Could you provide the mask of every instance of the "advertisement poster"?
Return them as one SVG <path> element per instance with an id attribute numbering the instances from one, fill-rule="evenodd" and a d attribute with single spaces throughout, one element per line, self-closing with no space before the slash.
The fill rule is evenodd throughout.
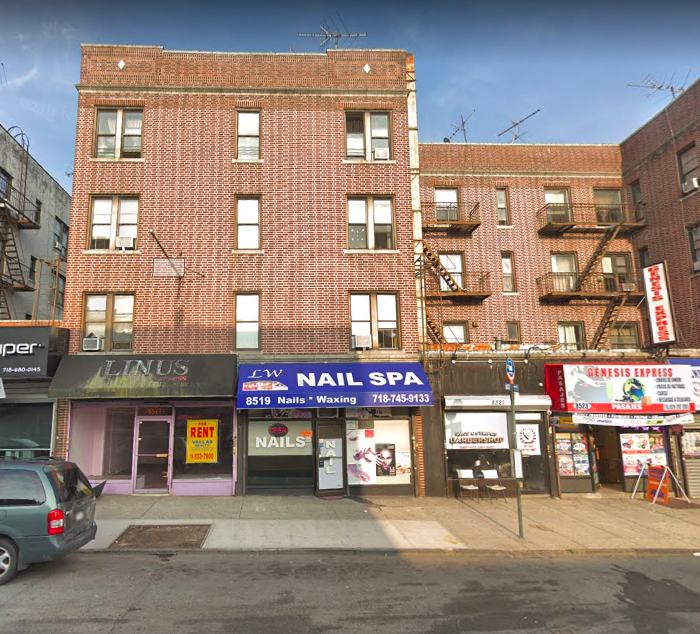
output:
<path id="1" fill-rule="evenodd" d="M 457 412 L 446 412 L 445 417 L 446 441 L 448 450 L 453 449 L 509 449 L 507 427 L 507 414 L 502 412 L 477 413 Z"/>
<path id="2" fill-rule="evenodd" d="M 517 448 L 521 451 L 523 456 L 537 456 L 541 455 L 541 449 L 538 423 L 526 424 L 517 423 L 516 428 Z"/>
<path id="3" fill-rule="evenodd" d="M 346 430 L 346 437 L 348 457 L 347 465 L 348 485 L 361 485 L 376 484 L 377 471 L 376 460 L 376 452 L 374 438 L 374 430 L 354 429 Z"/>
<path id="4" fill-rule="evenodd" d="M 214 463 L 218 462 L 218 420 L 187 420 L 187 442 L 186 463 L 190 464 L 197 463 Z"/>
<path id="5" fill-rule="evenodd" d="M 626 476 L 638 476 L 645 464 L 662 466 L 666 465 L 666 454 L 664 444 L 663 435 L 659 433 L 625 433 L 620 435 L 620 440 L 623 464 L 623 471 Z"/>
<path id="6" fill-rule="evenodd" d="M 572 453 L 572 445 L 571 434 L 557 434 L 555 441 L 556 453 Z"/>
<path id="7" fill-rule="evenodd" d="M 648 484 L 646 498 L 652 503 L 656 497 L 656 502 L 664 505 L 668 505 L 669 493 L 669 482 L 670 476 L 666 474 L 666 470 L 664 466 L 650 466 L 648 473 Z"/>
<path id="8" fill-rule="evenodd" d="M 681 365 L 639 364 L 552 364 L 546 366 L 546 378 L 547 392 L 553 402 L 552 407 L 554 411 L 579 412 L 593 414 L 675 414 L 694 411 L 692 379 L 690 367 Z"/>
<path id="9" fill-rule="evenodd" d="M 566 477 L 575 475 L 574 472 L 574 462 L 572 456 L 568 455 L 559 455 L 558 458 L 559 475 Z"/>
<path id="10" fill-rule="evenodd" d="M 396 449 L 394 444 L 375 445 L 376 457 L 376 470 L 377 476 L 396 476 Z"/>
<path id="11" fill-rule="evenodd" d="M 574 474 L 577 476 L 586 476 L 590 475 L 590 467 L 589 456 L 586 454 L 573 454 L 574 470 Z"/>
<path id="12" fill-rule="evenodd" d="M 396 472 L 397 476 L 406 476 L 410 477 L 412 471 L 411 462 L 411 453 L 408 451 L 404 452 L 396 451 Z"/>
<path id="13" fill-rule="evenodd" d="M 585 434 L 577 433 L 572 433 L 571 436 L 572 449 L 573 453 L 581 453 L 588 454 L 588 447 L 587 440 Z"/>

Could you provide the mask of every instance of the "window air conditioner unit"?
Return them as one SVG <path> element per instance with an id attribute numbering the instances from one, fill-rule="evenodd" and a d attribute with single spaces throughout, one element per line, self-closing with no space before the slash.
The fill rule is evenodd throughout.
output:
<path id="1" fill-rule="evenodd" d="M 693 189 L 699 189 L 700 187 L 700 178 L 696 178 L 698 177 L 691 179 L 691 182 L 690 180 Z"/>
<path id="2" fill-rule="evenodd" d="M 329 418 L 338 418 L 339 414 L 339 408 L 317 408 L 317 413 L 318 417 Z"/>
<path id="3" fill-rule="evenodd" d="M 388 160 L 390 155 L 389 150 L 389 148 L 376 148 L 374 151 L 374 159 L 377 160 Z"/>
<path id="4" fill-rule="evenodd" d="M 621 286 L 621 290 L 627 292 L 631 292 L 635 290 L 635 283 L 631 282 L 629 283 L 622 283 Z"/>
<path id="5" fill-rule="evenodd" d="M 116 237 L 116 241 L 115 243 L 117 248 L 124 249 L 134 249 L 135 239 L 132 237 Z"/>
<path id="6" fill-rule="evenodd" d="M 683 182 L 681 186 L 681 187 L 683 194 L 686 194 L 691 192 L 693 188 L 693 186 L 691 182 Z"/>
<path id="7" fill-rule="evenodd" d="M 367 349 L 371 347 L 371 335 L 352 335 L 352 349 Z"/>
<path id="8" fill-rule="evenodd" d="M 82 342 L 82 346 L 84 351 L 99 351 L 104 350 L 104 337 L 85 337 Z"/>
<path id="9" fill-rule="evenodd" d="M 54 249 L 59 250 L 59 251 L 62 250 L 62 245 L 60 241 L 55 241 L 54 245 Z"/>
<path id="10" fill-rule="evenodd" d="M 700 261 L 694 261 L 693 264 L 693 268 L 695 272 L 700 271 Z"/>

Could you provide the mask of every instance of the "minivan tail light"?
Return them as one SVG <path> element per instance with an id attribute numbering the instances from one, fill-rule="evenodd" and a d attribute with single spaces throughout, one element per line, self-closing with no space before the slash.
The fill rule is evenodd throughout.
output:
<path id="1" fill-rule="evenodd" d="M 48 517 L 48 534 L 53 535 L 60 534 L 64 532 L 64 513 L 61 509 L 57 509 L 49 512 Z"/>

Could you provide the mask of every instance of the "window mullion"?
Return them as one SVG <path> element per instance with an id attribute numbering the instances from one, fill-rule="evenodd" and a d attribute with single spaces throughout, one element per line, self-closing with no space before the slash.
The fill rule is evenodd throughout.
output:
<path id="1" fill-rule="evenodd" d="M 114 300 L 114 294 L 110 293 L 106 294 L 105 327 L 105 332 L 104 351 L 111 351 L 112 347 L 112 334 L 113 322 Z"/>
<path id="2" fill-rule="evenodd" d="M 372 156 L 371 121 L 371 112 L 365 112 L 363 116 L 364 116 L 364 125 L 365 147 L 365 157 L 367 161 L 372 160 Z"/>
<path id="3" fill-rule="evenodd" d="M 374 249 L 375 247 L 374 215 L 374 199 L 371 197 L 367 197 L 366 202 L 366 207 L 367 213 L 366 217 L 367 227 L 367 249 Z"/>
<path id="4" fill-rule="evenodd" d="M 123 129 L 123 115 L 124 111 L 118 108 L 117 113 L 116 127 L 115 134 L 115 158 L 121 158 L 122 135 Z"/>
<path id="5" fill-rule="evenodd" d="M 378 334 L 378 320 L 377 297 L 376 293 L 369 294 L 370 302 L 370 322 L 372 341 L 372 348 L 375 349 L 379 347 Z"/>
<path id="6" fill-rule="evenodd" d="M 119 196 L 112 196 L 112 211 L 110 221 L 110 230 L 109 247 L 112 251 L 116 249 L 116 238 L 118 225 L 119 203 Z"/>

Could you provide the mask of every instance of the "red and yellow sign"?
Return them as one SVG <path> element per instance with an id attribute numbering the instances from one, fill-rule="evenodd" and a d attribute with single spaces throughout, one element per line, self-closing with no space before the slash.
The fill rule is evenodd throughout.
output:
<path id="1" fill-rule="evenodd" d="M 218 462 L 218 420 L 187 420 L 187 448 L 186 463 L 214 463 Z"/>

